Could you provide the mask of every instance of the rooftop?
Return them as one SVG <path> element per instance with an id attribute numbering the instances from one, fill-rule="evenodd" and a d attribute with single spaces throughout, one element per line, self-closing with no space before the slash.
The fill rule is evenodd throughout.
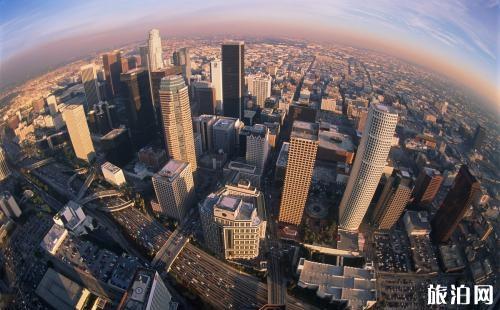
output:
<path id="1" fill-rule="evenodd" d="M 234 127 L 236 121 L 235 119 L 227 118 L 221 118 L 219 119 L 218 119 L 214 125 L 213 124 L 214 129 L 228 129 L 232 127 Z"/>
<path id="2" fill-rule="evenodd" d="M 160 87 L 160 91 L 177 91 L 185 87 L 186 87 L 186 85 L 184 79 L 179 75 L 169 75 L 161 79 Z"/>
<path id="3" fill-rule="evenodd" d="M 319 126 L 317 123 L 313 123 L 300 121 L 294 121 L 292 130 L 291 137 L 304 139 L 316 141 L 318 140 L 318 136 Z"/>
<path id="4" fill-rule="evenodd" d="M 102 164 L 101 168 L 106 170 L 114 174 L 115 174 L 122 170 L 121 169 L 113 164 L 109 162 L 104 162 L 106 163 Z"/>
<path id="5" fill-rule="evenodd" d="M 276 162 L 276 166 L 285 167 L 286 167 L 288 160 L 289 151 L 290 143 L 288 142 L 284 142 L 282 145 L 278 158 Z"/>
<path id="6" fill-rule="evenodd" d="M 171 159 L 157 174 L 161 176 L 161 177 L 165 177 L 169 179 L 169 180 L 173 180 L 175 178 L 187 167 L 188 163 L 182 161 Z"/>
<path id="7" fill-rule="evenodd" d="M 113 129 L 110 131 L 105 135 L 100 139 L 102 140 L 111 140 L 125 132 L 126 132 L 126 128 L 122 127 L 121 128 L 117 128 Z"/>
<path id="8" fill-rule="evenodd" d="M 87 290 L 71 280 L 55 271 L 51 268 L 49 268 L 40 282 L 36 290 L 36 293 L 54 308 L 64 310 L 66 309 L 71 310 L 75 309 L 80 302 L 81 299 L 85 299 L 90 294 Z"/>

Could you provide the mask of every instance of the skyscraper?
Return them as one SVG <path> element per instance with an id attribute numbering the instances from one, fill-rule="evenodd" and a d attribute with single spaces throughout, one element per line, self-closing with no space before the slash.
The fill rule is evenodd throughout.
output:
<path id="1" fill-rule="evenodd" d="M 158 172 L 152 176 L 152 182 L 162 213 L 181 222 L 194 201 L 194 186 L 192 170 L 189 163 L 173 159 L 172 159 Z"/>
<path id="2" fill-rule="evenodd" d="M 437 212 L 431 222 L 432 226 L 432 231 L 431 233 L 434 240 L 438 242 L 445 242 L 449 240 L 455 229 L 467 211 L 471 206 L 476 196 L 481 189 L 479 181 L 472 175 L 466 165 L 462 165 L 455 179 L 453 187 L 451 188 Z"/>
<path id="3" fill-rule="evenodd" d="M 17 203 L 15 199 L 10 192 L 6 191 L 0 194 L 0 208 L 7 217 L 14 218 L 18 218 L 22 215 L 22 211 Z"/>
<path id="4" fill-rule="evenodd" d="M 222 79 L 222 62 L 219 60 L 214 60 L 210 62 L 210 74 L 211 82 L 215 89 L 216 101 L 217 105 L 219 106 L 222 104 L 223 100 Z"/>
<path id="5" fill-rule="evenodd" d="M 137 68 L 121 74 L 121 80 L 127 85 L 128 91 L 127 90 L 128 95 L 127 112 L 128 126 L 131 131 L 133 142 L 137 148 L 140 148 L 148 143 L 154 137 L 155 131 L 155 122 L 153 102 L 152 102 L 150 86 L 148 71 L 143 68 Z"/>
<path id="6" fill-rule="evenodd" d="M 269 132 L 267 127 L 261 124 L 256 124 L 252 127 L 249 127 L 250 133 L 246 138 L 246 160 L 248 164 L 254 165 L 257 167 L 258 173 L 262 173 L 268 158 L 269 150 L 270 149 L 268 137 L 269 136 Z"/>
<path id="7" fill-rule="evenodd" d="M 103 65 L 106 82 L 106 87 L 107 91 L 106 98 L 110 99 L 116 96 L 122 96 L 121 92 L 123 89 L 120 79 L 120 74 L 122 73 L 121 52 L 122 51 L 117 50 L 107 53 L 103 55 Z"/>
<path id="8" fill-rule="evenodd" d="M 244 42 L 227 42 L 222 45 L 222 76 L 223 102 L 224 116 L 236 118 L 243 120 L 243 116 L 244 104 L 243 100 L 244 92 Z"/>
<path id="9" fill-rule="evenodd" d="M 216 116 L 212 115 L 201 115 L 193 118 L 193 124 L 195 132 L 201 135 L 202 153 L 213 152 L 214 148 L 213 141 L 213 126 L 217 120 Z"/>
<path id="10" fill-rule="evenodd" d="M 272 80 L 270 76 L 262 75 L 255 75 L 247 77 L 248 85 L 248 90 L 256 99 L 256 105 L 261 108 L 265 108 L 265 100 L 271 96 L 271 82 Z"/>
<path id="11" fill-rule="evenodd" d="M 94 64 L 88 64 L 80 68 L 80 72 L 82 81 L 84 87 L 86 99 L 86 110 L 88 110 L 99 102 L 99 95 L 97 81 L 96 69 Z"/>
<path id="12" fill-rule="evenodd" d="M 172 300 L 172 296 L 165 285 L 159 274 L 155 270 L 143 268 L 142 267 L 136 269 L 135 273 L 129 287 L 123 295 L 121 300 L 117 308 L 119 310 L 150 310 L 173 309 L 177 309 L 177 303 Z"/>
<path id="13" fill-rule="evenodd" d="M 190 52 L 189 48 L 182 48 L 173 53 L 173 62 L 175 66 L 177 66 L 181 67 L 182 72 L 182 76 L 184 77 L 186 84 L 190 85 L 191 73 L 191 59 Z"/>
<path id="14" fill-rule="evenodd" d="M 197 81 L 192 83 L 193 91 L 193 97 L 195 102 L 194 106 L 196 106 L 197 110 L 197 115 L 204 114 L 215 114 L 216 104 L 216 93 L 215 89 L 210 82 L 204 81 Z"/>
<path id="15" fill-rule="evenodd" d="M 63 110 L 63 118 L 66 124 L 70 138 L 76 157 L 82 160 L 89 162 L 95 157 L 95 153 L 86 119 L 84 110 L 82 105 L 76 105 L 66 105 Z"/>
<path id="16" fill-rule="evenodd" d="M 397 113 L 389 106 L 380 104 L 378 105 L 372 105 L 369 112 L 366 127 L 362 137 L 346 188 L 340 204 L 339 211 L 340 226 L 345 229 L 350 230 L 357 230 L 363 219 L 375 192 L 386 163 L 387 157 L 389 153 L 398 119 Z"/>
<path id="17" fill-rule="evenodd" d="M 142 45 L 140 46 L 139 47 L 139 53 L 141 60 L 141 67 L 145 68 L 149 70 L 149 54 L 148 45 Z"/>
<path id="18" fill-rule="evenodd" d="M 260 239 L 264 238 L 265 234 L 265 222 L 258 215 L 257 207 L 258 199 L 233 191 L 227 186 L 215 193 L 211 193 L 199 206 L 202 225 L 206 244 L 214 253 L 227 259 L 251 259 L 259 256 L 259 249 Z"/>
<path id="19" fill-rule="evenodd" d="M 434 199 L 440 188 L 441 184 L 443 180 L 443 177 L 439 171 L 428 167 L 424 167 L 420 173 L 415 183 L 414 196 L 414 203 L 420 205 L 426 205 L 431 203 Z"/>
<path id="20" fill-rule="evenodd" d="M 230 157 L 235 153 L 236 141 L 237 137 L 236 128 L 236 119 L 232 118 L 219 118 L 213 126 L 213 137 L 214 151 L 217 153 L 222 152 L 226 154 Z"/>
<path id="21" fill-rule="evenodd" d="M 158 29 L 153 29 L 149 31 L 148 44 L 149 70 L 152 71 L 158 70 L 164 67 L 163 62 L 163 54 L 160 33 Z"/>
<path id="22" fill-rule="evenodd" d="M 6 157 L 6 155 L 2 147 L 0 147 L 0 181 L 2 181 L 8 177 L 9 175 L 10 177 L 11 172 L 7 164 Z"/>
<path id="23" fill-rule="evenodd" d="M 395 171 L 388 179 L 385 185 L 380 198 L 375 206 L 372 217 L 372 223 L 377 229 L 386 230 L 391 229 L 398 220 L 403 212 L 410 199 L 412 190 L 412 182 L 407 172 L 402 172 L 400 173 Z"/>
<path id="24" fill-rule="evenodd" d="M 197 165 L 191 114 L 189 98 L 188 93 L 188 89 L 183 79 L 179 76 L 171 75 L 162 79 L 159 92 L 164 134 L 168 153 L 171 158 L 177 160 L 181 160 L 189 163 L 193 173 L 197 172 Z"/>
<path id="25" fill-rule="evenodd" d="M 318 124 L 298 121 L 293 123 L 290 141 L 288 160 L 286 168 L 285 179 L 281 201 L 279 217 L 279 221 L 290 224 L 297 225 L 301 223 L 304 210 L 312 178 L 312 175 L 315 162 L 318 145 L 318 136 L 319 128 Z"/>

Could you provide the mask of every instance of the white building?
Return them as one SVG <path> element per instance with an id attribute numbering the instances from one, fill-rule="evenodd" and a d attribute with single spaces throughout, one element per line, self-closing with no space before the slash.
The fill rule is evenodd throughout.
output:
<path id="1" fill-rule="evenodd" d="M 265 237 L 265 222 L 258 215 L 258 204 L 261 203 L 260 199 L 251 195 L 246 196 L 244 192 L 241 191 L 236 187 L 227 186 L 215 193 L 212 193 L 199 205 L 201 218 L 206 244 L 213 252 L 227 259 L 253 259 L 259 255 L 260 240 Z"/>
<path id="2" fill-rule="evenodd" d="M 256 166 L 258 173 L 262 173 L 265 167 L 270 149 L 268 135 L 269 137 L 269 131 L 267 127 L 261 124 L 257 124 L 250 128 L 250 133 L 246 139 L 246 160 L 248 164 Z"/>
<path id="3" fill-rule="evenodd" d="M 41 247 L 48 252 L 53 255 L 56 253 L 60 246 L 68 235 L 68 232 L 64 227 L 54 223 L 52 227 L 49 231 L 44 237 L 40 244 Z"/>
<path id="4" fill-rule="evenodd" d="M 0 207 L 3 212 L 7 217 L 12 218 L 17 218 L 21 216 L 22 212 L 19 206 L 10 192 L 6 191 L 0 194 Z"/>
<path id="5" fill-rule="evenodd" d="M 348 183 L 339 207 L 340 226 L 347 230 L 357 230 L 363 219 L 375 192 L 383 172 L 391 146 L 398 119 L 398 115 L 391 107 L 379 104 L 380 105 L 372 105 L 369 112 L 366 128 L 363 134 L 349 179 Z"/>
<path id="6" fill-rule="evenodd" d="M 81 205 L 75 202 L 70 200 L 53 218 L 54 223 L 63 227 L 64 227 L 76 235 L 82 235 L 87 233 L 85 229 L 93 230 L 92 218 L 84 213 Z"/>
<path id="7" fill-rule="evenodd" d="M 158 29 L 153 29 L 149 31 L 148 42 L 149 69 L 152 71 L 158 70 L 164 67 L 163 62 L 163 54 L 160 33 Z"/>
<path id="8" fill-rule="evenodd" d="M 190 163 L 172 159 L 157 173 L 153 175 L 152 180 L 157 199 L 163 214 L 179 221 L 183 220 L 193 202 L 194 196 L 194 186 L 193 177 Z"/>
<path id="9" fill-rule="evenodd" d="M 256 99 L 256 105 L 264 109 L 266 99 L 271 96 L 271 85 L 272 79 L 270 76 L 262 75 L 252 75 L 247 77 L 248 90 Z"/>
<path id="10" fill-rule="evenodd" d="M 105 162 L 101 167 L 102 172 L 107 182 L 117 186 L 121 186 L 126 183 L 126 182 L 123 171 L 118 167 L 109 162 Z"/>
<path id="11" fill-rule="evenodd" d="M 214 60 L 210 62 L 210 72 L 211 82 L 214 88 L 215 88 L 216 100 L 217 104 L 219 108 L 223 101 L 222 84 L 222 62 L 219 60 Z"/>

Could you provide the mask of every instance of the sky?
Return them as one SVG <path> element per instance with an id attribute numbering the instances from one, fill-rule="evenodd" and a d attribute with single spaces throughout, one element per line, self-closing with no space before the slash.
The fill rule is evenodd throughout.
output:
<path id="1" fill-rule="evenodd" d="M 500 0 L 443 0 L 439 1 L 385 0 L 362 1 L 346 0 L 264 0 L 243 1 L 239 0 L 185 0 L 181 1 L 157 0 L 130 1 L 122 0 L 47 0 L 43 1 L 25 0 L 0 0 L 0 87 L 16 79 L 28 76 L 31 72 L 44 66 L 52 66 L 75 57 L 80 57 L 95 51 L 145 39 L 147 30 L 153 27 L 160 29 L 163 38 L 167 40 L 169 35 L 198 35 L 220 34 L 286 36 L 327 41 L 336 41 L 386 52 L 431 68 L 474 88 L 492 103 L 500 105 L 500 65 L 498 60 L 500 45 Z"/>

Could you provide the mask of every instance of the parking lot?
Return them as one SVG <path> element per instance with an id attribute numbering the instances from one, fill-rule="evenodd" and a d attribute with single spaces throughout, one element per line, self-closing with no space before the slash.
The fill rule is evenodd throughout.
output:
<path id="1" fill-rule="evenodd" d="M 375 257 L 377 269 L 381 271 L 392 272 L 407 272 L 411 271 L 411 260 L 410 258 L 411 252 L 405 232 L 394 231 L 389 234 L 375 233 L 374 237 L 375 249 Z"/>

